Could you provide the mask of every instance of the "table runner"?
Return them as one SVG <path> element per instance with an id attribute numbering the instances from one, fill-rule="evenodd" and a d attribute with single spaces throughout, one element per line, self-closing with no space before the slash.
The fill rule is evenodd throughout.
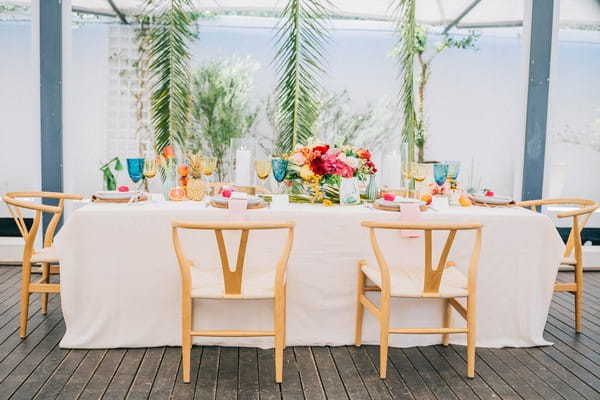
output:
<path id="1" fill-rule="evenodd" d="M 180 275 L 171 240 L 171 220 L 178 219 L 197 221 L 226 221 L 226 210 L 212 208 L 196 202 L 147 202 L 139 205 L 111 204 L 91 204 L 75 211 L 58 234 L 55 243 L 61 257 L 61 298 L 66 330 L 60 345 L 65 348 L 101 348 L 181 345 Z M 523 209 L 507 208 L 453 207 L 446 211 L 422 213 L 422 222 L 480 222 L 484 223 L 477 289 L 477 345 L 487 347 L 547 345 L 543 332 L 552 295 L 554 282 L 564 246 L 549 217 Z M 398 213 L 374 210 L 364 206 L 326 207 L 319 205 L 291 205 L 289 209 L 281 210 L 262 209 L 249 211 L 249 220 L 293 220 L 297 222 L 294 245 L 288 266 L 287 345 L 346 345 L 354 343 L 358 259 L 366 258 L 371 264 L 374 260 L 366 229 L 359 226 L 362 220 L 398 221 Z M 195 329 L 272 329 L 272 301 L 201 300 L 195 302 Z M 442 302 L 434 299 L 393 299 L 390 326 L 436 326 L 442 322 Z M 405 238 L 396 232 L 383 232 L 381 243 L 390 265 L 419 265 L 424 253 L 422 239 Z M 277 257 L 283 239 L 272 233 L 263 232 L 249 237 L 247 269 Z M 214 236 L 200 237 L 186 234 L 182 236 L 183 245 L 198 265 L 219 265 Z M 273 338 L 195 338 L 194 343 L 217 345 L 273 347 Z M 460 269 L 466 271 L 472 243 L 470 234 L 458 233 L 450 259 L 456 261 Z M 390 335 L 390 345 L 403 347 L 441 343 L 441 335 Z M 364 313 L 363 344 L 378 344 L 378 326 L 369 313 Z M 465 344 L 465 335 L 451 335 L 451 343 Z M 434 249 L 441 249 L 441 241 L 434 241 Z M 235 259 L 235 245 L 229 259 Z M 452 318 L 460 326 L 460 318 Z"/>

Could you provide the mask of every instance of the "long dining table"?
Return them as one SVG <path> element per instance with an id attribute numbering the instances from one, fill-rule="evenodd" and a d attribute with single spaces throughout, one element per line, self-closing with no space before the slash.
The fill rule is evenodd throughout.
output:
<path id="1" fill-rule="evenodd" d="M 227 221 L 227 210 L 210 207 L 203 202 L 168 202 L 148 201 L 136 204 L 91 203 L 73 212 L 54 240 L 61 266 L 61 299 L 66 331 L 60 345 L 64 348 L 98 348 L 176 346 L 181 345 L 181 283 L 179 266 L 173 249 L 171 224 L 173 220 L 200 221 Z M 548 345 L 543 333 L 564 245 L 552 222 L 547 216 L 519 208 L 489 208 L 472 206 L 422 212 L 420 220 L 430 222 L 481 222 L 483 226 L 477 285 L 476 335 L 478 347 L 519 347 Z M 296 224 L 293 247 L 287 270 L 287 345 L 346 345 L 354 343 L 358 260 L 375 263 L 367 231 L 359 224 L 365 220 L 394 221 L 399 219 L 399 213 L 377 210 L 365 205 L 328 207 L 309 204 L 292 204 L 288 208 L 248 210 L 248 219 L 252 221 L 294 220 Z M 194 300 L 194 329 L 271 329 L 273 325 L 273 303 L 267 300 Z M 392 299 L 390 327 L 418 327 L 441 326 L 444 304 L 438 299 Z M 380 234 L 381 245 L 389 265 L 422 265 L 424 250 L 423 238 L 407 238 L 394 230 Z M 251 273 L 254 266 L 274 265 L 286 237 L 275 232 L 257 232 L 250 235 L 244 274 Z M 182 241 L 187 257 L 194 260 L 196 268 L 220 266 L 215 237 L 207 232 L 184 232 Z M 273 338 L 236 338 L 196 337 L 194 344 L 272 348 Z M 458 233 L 450 257 L 464 273 L 472 250 L 472 233 Z M 406 347 L 441 343 L 441 335 L 391 335 L 390 346 Z M 364 317 L 363 344 L 378 344 L 378 325 L 368 313 Z M 227 238 L 231 259 L 235 259 L 236 233 Z M 465 344 L 465 334 L 451 335 L 451 343 Z M 434 236 L 434 253 L 441 250 L 443 238 Z M 454 318 L 458 327 L 461 318 Z M 377 293 L 371 293 L 376 302 Z"/>

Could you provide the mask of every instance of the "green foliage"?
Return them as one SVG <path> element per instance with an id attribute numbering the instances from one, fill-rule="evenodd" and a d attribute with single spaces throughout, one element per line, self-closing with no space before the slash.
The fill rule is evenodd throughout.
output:
<path id="1" fill-rule="evenodd" d="M 364 147 L 374 150 L 382 147 L 391 140 L 400 122 L 395 104 L 383 99 L 375 105 L 367 105 L 365 111 L 351 111 L 351 100 L 348 92 L 344 91 L 340 93 L 324 94 L 321 102 L 315 130 L 319 139 L 326 143 L 343 145 L 348 144 L 357 147 Z"/>
<path id="2" fill-rule="evenodd" d="M 416 124 L 414 94 L 414 65 L 416 28 L 415 17 L 415 0 L 394 0 L 393 4 L 395 9 L 398 35 L 398 41 L 394 51 L 399 63 L 399 76 L 401 84 L 399 100 L 402 108 L 403 123 L 402 140 L 408 143 L 408 147 L 409 161 L 413 161 L 415 141 L 415 130 Z"/>
<path id="3" fill-rule="evenodd" d="M 409 41 L 408 38 L 413 37 L 414 52 L 412 56 L 413 61 L 415 55 L 419 63 L 420 69 L 417 87 L 418 88 L 417 107 L 416 114 L 414 110 L 414 94 L 412 101 L 412 106 L 409 106 L 407 98 L 408 94 L 403 91 L 404 107 L 405 129 L 407 126 L 406 118 L 410 118 L 414 119 L 414 144 L 418 150 L 418 162 L 424 162 L 424 147 L 426 143 L 426 132 L 424 107 L 425 89 L 430 73 L 430 67 L 434 58 L 444 50 L 448 48 L 467 49 L 475 48 L 475 43 L 479 37 L 479 33 L 475 31 L 471 30 L 468 35 L 462 38 L 458 38 L 443 34 L 440 41 L 435 44 L 432 54 L 427 59 L 426 56 L 428 45 L 427 28 L 421 25 L 414 24 L 414 33 L 411 35 L 409 31 L 408 22 L 402 22 L 399 26 L 400 31 L 404 39 L 398 43 L 391 53 L 400 60 L 401 64 L 408 62 L 408 58 L 406 45 Z M 407 86 L 409 82 L 404 82 L 403 90 L 408 90 Z M 413 110 L 412 117 L 409 117 L 409 107 Z M 403 139 L 407 137 L 403 134 Z M 413 153 L 409 151 L 409 155 Z"/>
<path id="4" fill-rule="evenodd" d="M 123 167 L 119 157 L 114 157 L 114 158 L 105 163 L 100 166 L 99 170 L 103 172 L 104 190 L 116 190 L 116 179 L 111 167 L 116 171 L 122 171 Z"/>
<path id="5" fill-rule="evenodd" d="M 251 87 L 257 65 L 247 60 L 232 60 L 228 61 L 216 59 L 200 67 L 196 72 L 193 79 L 193 93 L 191 131 L 186 148 L 194 153 L 201 149 L 211 149 L 205 153 L 210 153 L 218 159 L 216 171 L 219 180 L 223 180 L 225 176 L 226 156 L 228 152 L 231 138 L 242 137 L 250 133 L 256 121 L 258 110 L 251 110 L 248 101 L 248 93 Z"/>
<path id="6" fill-rule="evenodd" d="M 195 38 L 191 26 L 192 22 L 191 13 L 193 9 L 191 0 L 169 0 L 167 5 L 165 1 L 147 0 L 147 9 L 144 18 L 149 21 L 148 38 L 148 66 L 150 77 L 152 83 L 150 100 L 155 141 L 155 149 L 159 154 L 166 146 L 173 145 L 183 147 L 187 133 L 190 105 L 190 42 Z"/>
<path id="7" fill-rule="evenodd" d="M 283 153 L 291 151 L 298 144 L 304 143 L 315 134 L 313 130 L 318 112 L 319 85 L 317 80 L 324 72 L 322 65 L 324 57 L 324 46 L 328 40 L 328 36 L 322 22 L 326 15 L 326 9 L 324 5 L 329 5 L 328 0 L 289 0 L 282 13 L 282 21 L 277 33 L 275 43 L 277 50 L 274 61 L 277 76 L 276 93 L 277 115 L 276 119 L 279 135 L 277 142 L 278 150 Z"/>

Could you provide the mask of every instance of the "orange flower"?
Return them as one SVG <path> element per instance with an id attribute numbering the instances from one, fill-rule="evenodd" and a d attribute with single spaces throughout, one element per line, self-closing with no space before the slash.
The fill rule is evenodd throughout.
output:
<path id="1" fill-rule="evenodd" d="M 369 160 L 371 157 L 371 155 L 368 149 L 366 149 L 360 148 L 356 150 L 356 154 L 359 158 Z"/>
<path id="2" fill-rule="evenodd" d="M 163 149 L 163 156 L 166 158 L 174 158 L 174 149 L 172 146 L 168 146 Z"/>

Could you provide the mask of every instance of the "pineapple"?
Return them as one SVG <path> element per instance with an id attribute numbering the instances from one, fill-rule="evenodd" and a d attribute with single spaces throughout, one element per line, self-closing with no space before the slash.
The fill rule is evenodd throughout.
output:
<path id="1" fill-rule="evenodd" d="M 205 194 L 206 190 L 206 185 L 201 179 L 201 172 L 200 151 L 195 154 L 190 152 L 188 155 L 189 160 L 188 165 L 190 169 L 189 176 L 187 184 L 187 198 L 191 200 L 198 201 L 202 200 Z"/>

